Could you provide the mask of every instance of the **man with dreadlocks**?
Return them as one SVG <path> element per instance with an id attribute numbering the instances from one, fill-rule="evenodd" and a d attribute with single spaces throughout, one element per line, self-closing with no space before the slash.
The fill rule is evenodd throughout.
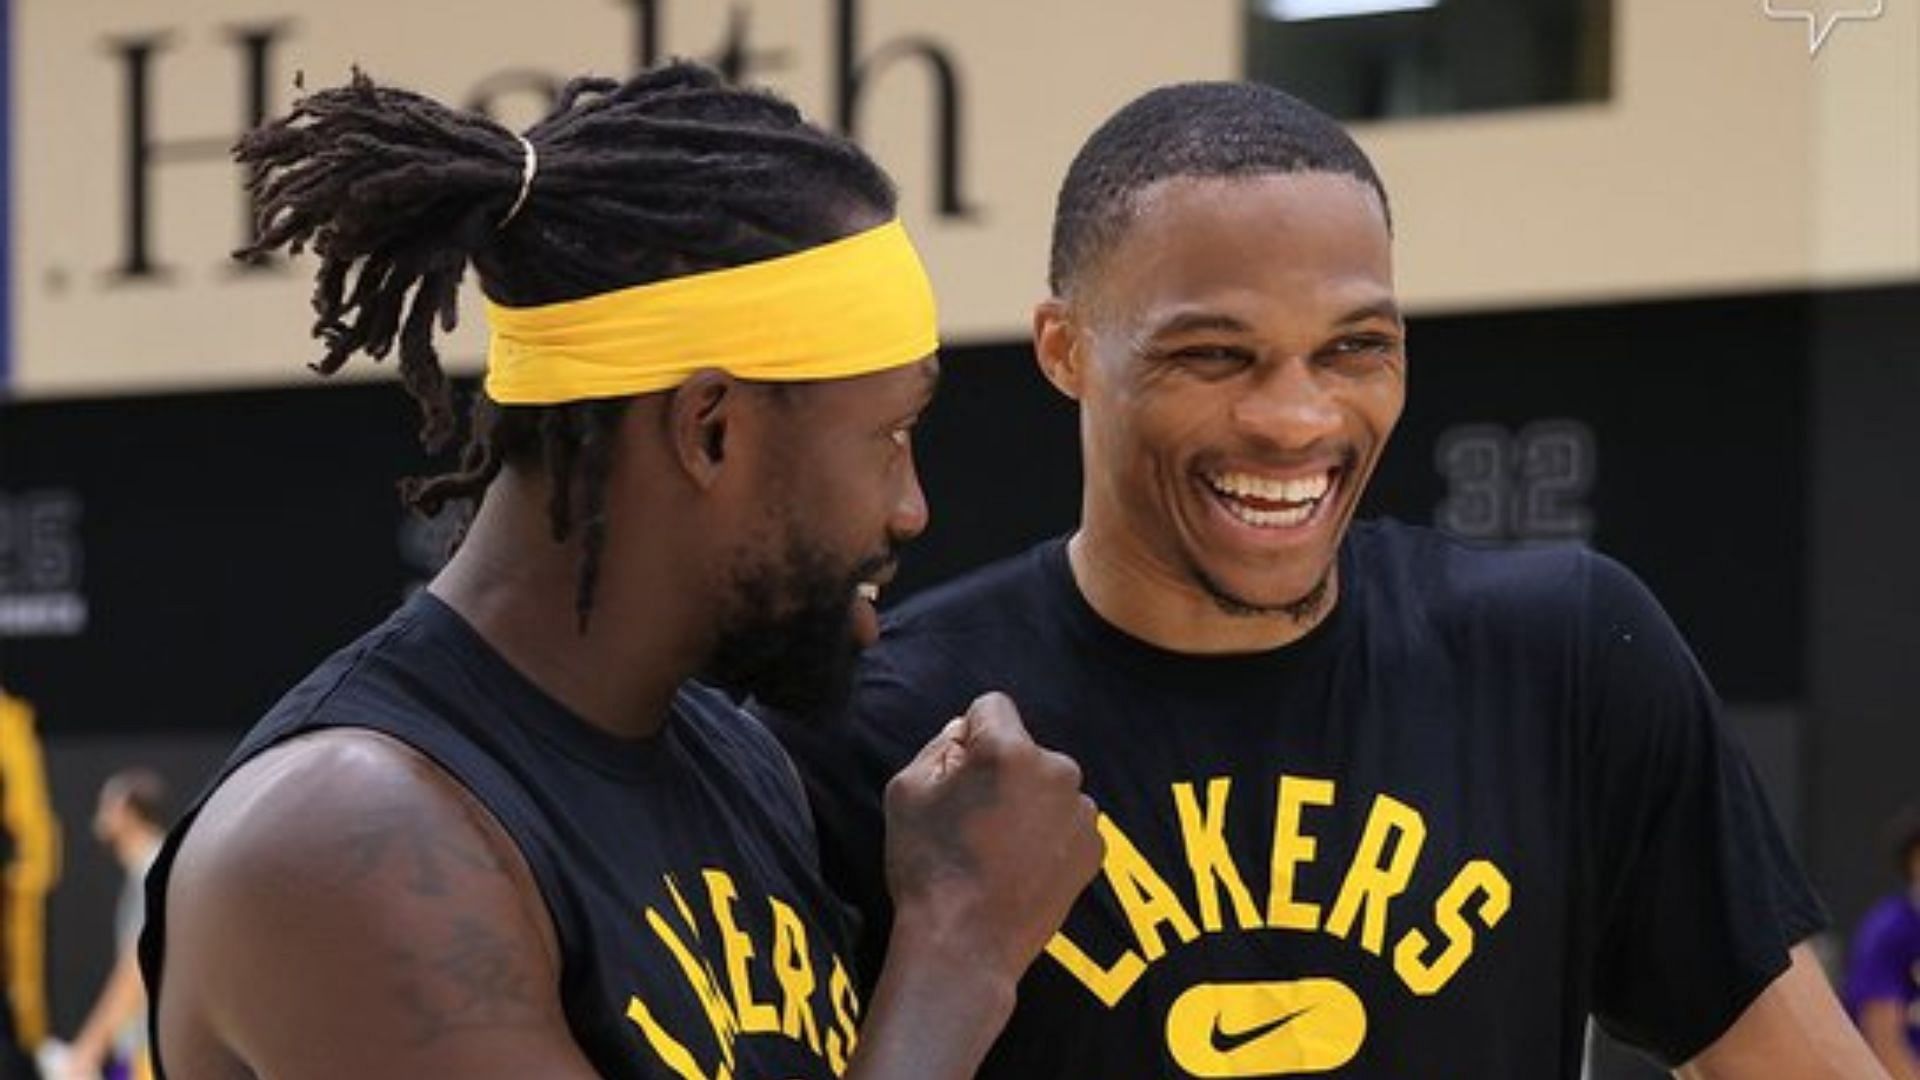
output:
<path id="1" fill-rule="evenodd" d="M 1623 567 L 1582 548 L 1480 551 L 1424 529 L 1351 519 L 1405 402 L 1406 330 L 1394 296 L 1387 192 L 1366 155 L 1334 121 L 1271 86 L 1205 82 L 1157 89 L 1127 105 L 1090 137 L 1069 168 L 1056 210 L 1050 295 L 1033 316 L 1040 368 L 1079 407 L 1085 478 L 1078 531 L 902 604 L 863 661 L 851 730 L 785 729 L 815 794 L 827 867 L 879 928 L 886 926 L 879 815 L 881 785 L 952 708 L 988 688 L 1008 691 L 1042 739 L 1075 755 L 1103 809 L 1104 868 L 1022 984 L 1017 1009 L 980 1075 L 1003 1079 L 1330 1076 L 1365 1079 L 1576 1080 L 1590 1015 L 1695 1078 L 1827 1080 L 1878 1076 L 1803 941 L 1823 919 L 1697 666 L 1657 603 Z"/>
<path id="2" fill-rule="evenodd" d="M 445 444 L 455 425 L 432 334 L 451 325 L 463 267 L 477 268 L 492 326 L 489 368 L 460 473 L 412 486 L 414 504 L 478 503 L 449 566 L 384 624 L 319 666 L 245 738 L 210 791 L 171 834 L 152 872 L 141 960 L 152 994 L 157 1073 L 179 1080 L 253 1077 L 968 1077 L 1011 1008 L 1014 984 L 1099 863 L 1099 842 L 1074 763 L 1036 747 L 1004 698 L 984 697 L 960 712 L 900 775 L 889 793 L 894 957 L 866 1005 L 855 988 L 841 911 L 821 884 L 803 794 L 777 743 L 696 673 L 778 704 L 815 706 L 845 692 L 857 647 L 878 633 L 872 598 L 928 515 L 912 463 L 911 430 L 935 383 L 935 318 L 926 276 L 896 219 L 891 183 L 854 145 L 810 126 L 786 103 L 679 64 L 626 81 L 578 80 L 525 136 L 357 76 L 242 140 L 236 155 L 254 169 L 260 240 L 242 255 L 314 247 L 323 371 L 397 347 L 406 388 L 424 405 L 426 442 Z"/>

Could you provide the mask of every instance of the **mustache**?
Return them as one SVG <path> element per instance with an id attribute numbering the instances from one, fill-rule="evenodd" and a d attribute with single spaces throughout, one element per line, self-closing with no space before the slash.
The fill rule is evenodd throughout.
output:
<path id="1" fill-rule="evenodd" d="M 1269 450 L 1262 448 L 1237 455 L 1236 459 L 1257 468 L 1267 468 L 1279 471 L 1297 467 L 1308 461 L 1323 459 L 1319 455 L 1279 450 Z M 1334 453 L 1341 471 L 1351 472 L 1358 466 L 1361 456 L 1357 448 L 1347 445 L 1335 448 Z"/>
<path id="2" fill-rule="evenodd" d="M 879 580 L 884 577 L 889 577 L 897 571 L 899 560 L 898 552 L 891 548 L 884 552 L 870 557 L 857 565 L 851 576 L 854 583 Z"/>

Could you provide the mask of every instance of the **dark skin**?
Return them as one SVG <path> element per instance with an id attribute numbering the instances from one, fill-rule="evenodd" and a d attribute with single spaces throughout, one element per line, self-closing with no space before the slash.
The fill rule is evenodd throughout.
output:
<path id="1" fill-rule="evenodd" d="M 367 731 L 337 730 L 304 736 L 258 756 L 218 789 L 183 845 L 169 884 L 169 951 L 158 1026 L 168 1074 L 186 1080 L 252 1076 L 394 1078 L 427 1076 L 592 1078 L 560 1012 L 555 931 L 524 860 L 500 827 L 460 785 L 408 747 Z M 723 632 L 728 584 L 740 560 L 779 540 L 769 508 L 785 501 L 804 508 L 810 539 L 854 565 L 919 533 L 928 517 L 906 434 L 930 398 L 937 368 L 931 358 L 912 367 L 773 392 L 713 370 L 674 390 L 638 398 L 626 414 L 609 488 L 607 553 L 589 627 L 580 632 L 573 600 L 578 547 L 549 539 L 543 468 L 510 465 L 491 487 L 462 549 L 430 586 L 533 682 L 592 724 L 639 739 L 659 731 L 676 686 L 695 674 Z M 1034 745 L 1007 700 L 988 696 L 953 723 L 894 782 L 888 793 L 890 878 L 899 906 L 891 956 L 867 1010 L 851 1078 L 970 1077 L 1011 1010 L 1015 983 L 1100 863 L 1094 810 L 1072 761 Z"/>
<path id="2" fill-rule="evenodd" d="M 1355 506 L 1401 412 L 1405 393 L 1405 333 L 1393 290 L 1391 239 L 1379 201 L 1364 184 L 1343 176 L 1308 174 L 1232 179 L 1171 178 L 1140 193 L 1136 220 L 1111 253 L 1065 297 L 1042 303 L 1035 315 L 1036 349 L 1044 374 L 1080 406 L 1086 472 L 1081 527 L 1070 548 L 1075 576 L 1095 610 L 1130 633 L 1167 648 L 1196 654 L 1272 649 L 1301 637 L 1337 602 L 1336 552 Z M 1214 485 L 1321 483 L 1313 509 L 1250 526 L 1224 510 Z"/>

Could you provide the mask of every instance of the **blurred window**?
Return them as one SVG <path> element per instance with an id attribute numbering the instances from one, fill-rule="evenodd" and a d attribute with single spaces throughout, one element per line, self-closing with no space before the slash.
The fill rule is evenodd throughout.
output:
<path id="1" fill-rule="evenodd" d="M 1463 113 L 1606 100 L 1611 88 L 1613 4 L 1610 0 L 1246 0 L 1243 65 L 1247 77 L 1286 89 L 1342 120 L 1368 120 Z"/>

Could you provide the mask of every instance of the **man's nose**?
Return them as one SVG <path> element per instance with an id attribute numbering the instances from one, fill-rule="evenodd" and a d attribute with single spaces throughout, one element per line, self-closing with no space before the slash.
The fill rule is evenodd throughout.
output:
<path id="1" fill-rule="evenodd" d="M 917 468 L 909 456 L 903 487 L 889 520 L 888 525 L 891 536 L 898 541 L 910 540 L 924 532 L 930 520 L 930 508 L 917 475 Z"/>
<path id="2" fill-rule="evenodd" d="M 1309 446 L 1338 433 L 1342 414 L 1321 373 L 1308 357 L 1291 357 L 1267 370 L 1233 405 L 1233 418 L 1239 430 L 1285 449 L 1296 449 Z"/>

